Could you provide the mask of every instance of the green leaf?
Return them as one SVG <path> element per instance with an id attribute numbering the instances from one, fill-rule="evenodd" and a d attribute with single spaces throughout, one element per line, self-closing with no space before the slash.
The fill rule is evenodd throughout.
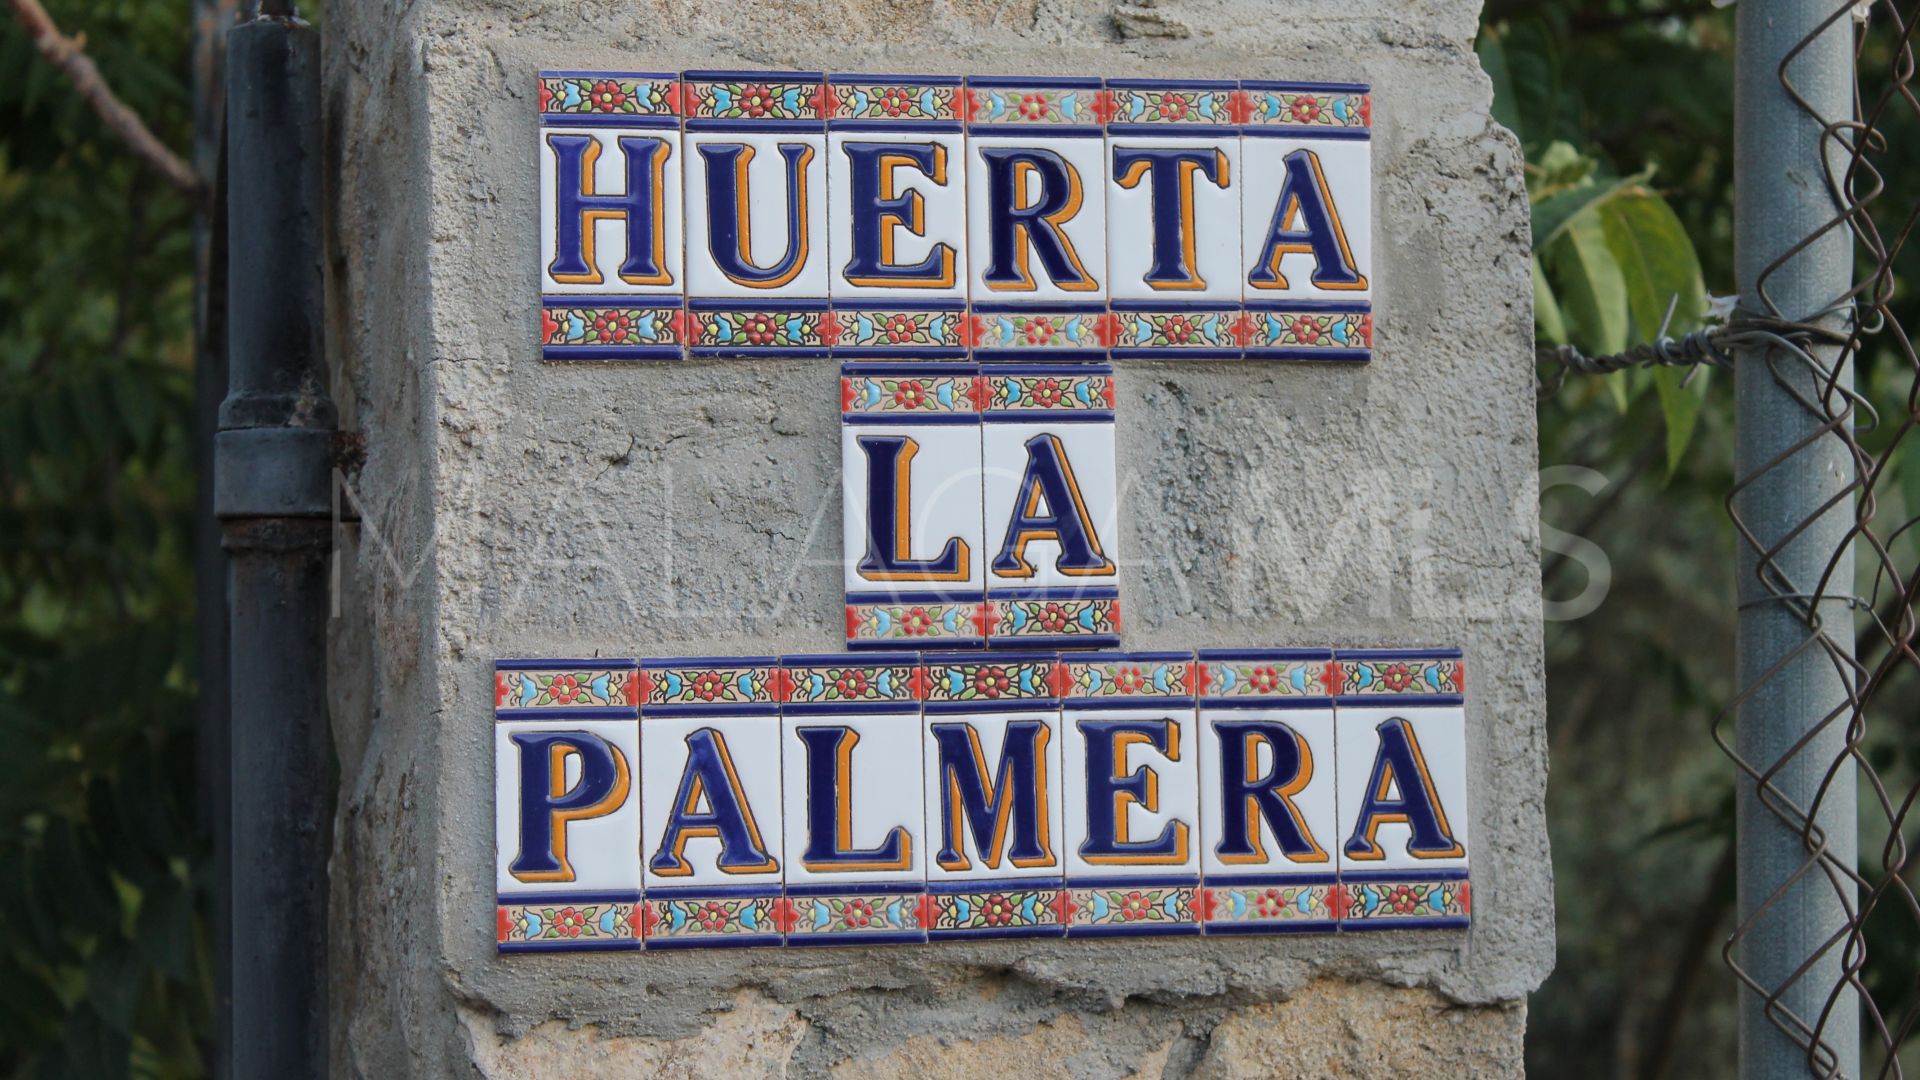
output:
<path id="1" fill-rule="evenodd" d="M 1697 369 L 1691 382 L 1685 385 L 1689 368 L 1659 367 L 1652 372 L 1654 385 L 1665 422 L 1667 458 L 1667 479 L 1671 479 L 1678 468 L 1693 437 L 1704 400 L 1705 390 L 1712 369 Z"/>
<path id="2" fill-rule="evenodd" d="M 1564 344 L 1568 341 L 1565 321 L 1537 253 L 1531 259 L 1536 339 L 1551 344 Z"/>
<path id="3" fill-rule="evenodd" d="M 1654 340 L 1671 304 L 1674 313 L 1667 332 L 1677 337 L 1697 325 L 1706 308 L 1706 295 L 1697 253 L 1678 218 L 1662 198 L 1642 187 L 1633 186 L 1595 209 L 1603 225 L 1606 241 L 1622 271 L 1631 319 L 1629 338 L 1636 343 Z"/>
<path id="4" fill-rule="evenodd" d="M 1598 220 L 1587 214 L 1570 219 L 1562 232 L 1544 252 L 1542 261 L 1550 276 L 1571 343 L 1593 356 L 1620 352 L 1626 347 L 1628 327 L 1627 287 L 1618 262 L 1606 242 L 1605 232 Z"/>
<path id="5" fill-rule="evenodd" d="M 1651 173 L 1650 169 L 1630 177 L 1583 184 L 1550 196 L 1534 204 L 1531 215 L 1534 238 L 1534 250 L 1538 252 L 1557 239 L 1569 224 L 1585 212 L 1599 208 L 1628 192 L 1643 189 L 1639 186 Z"/>

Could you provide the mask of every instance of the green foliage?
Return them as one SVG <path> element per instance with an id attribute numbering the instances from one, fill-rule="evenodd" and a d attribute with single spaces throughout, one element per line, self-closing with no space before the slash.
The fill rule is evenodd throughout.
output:
<path id="1" fill-rule="evenodd" d="M 1489 26 L 1476 49 L 1496 88 L 1495 115 L 1519 135 L 1528 153 L 1527 180 L 1532 212 L 1537 338 L 1546 345 L 1572 344 L 1590 356 L 1617 353 L 1665 334 L 1676 338 L 1701 326 L 1708 314 L 1707 295 L 1695 244 L 1665 198 L 1651 186 L 1653 165 L 1622 177 L 1597 150 L 1578 148 L 1556 134 L 1578 124 L 1581 101 L 1560 79 L 1560 44 L 1546 23 L 1530 20 L 1514 31 Z M 1607 387 L 1621 413 L 1650 387 L 1655 390 L 1666 429 L 1668 475 L 1677 469 L 1695 430 L 1707 382 L 1703 373 L 1684 383 L 1678 374 L 1637 369 L 1608 376 Z"/>
<path id="2" fill-rule="evenodd" d="M 0 442 L 0 742 L 0 926 L 0 1074 L 9 1077 L 199 1076 L 211 1002 L 206 929 L 200 913 L 205 856 L 194 807 L 191 522 L 192 224 L 186 204 L 137 165 L 9 19 L 0 25 L 0 231 Z M 47 5 L 65 31 L 81 34 L 108 81 L 171 146 L 188 144 L 187 7 L 158 0 L 71 0 Z"/>

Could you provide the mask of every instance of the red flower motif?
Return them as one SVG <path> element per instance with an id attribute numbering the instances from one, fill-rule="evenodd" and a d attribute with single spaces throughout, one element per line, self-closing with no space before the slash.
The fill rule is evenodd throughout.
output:
<path id="1" fill-rule="evenodd" d="M 1330 915 L 1334 919 L 1338 920 L 1346 917 L 1352 906 L 1352 898 L 1344 886 L 1336 886 L 1331 888 L 1328 894 L 1327 903 Z"/>
<path id="2" fill-rule="evenodd" d="M 1257 693 L 1270 693 L 1277 689 L 1280 683 L 1279 673 L 1274 667 L 1268 666 L 1252 668 L 1248 674 L 1248 680 L 1251 687 Z"/>
<path id="3" fill-rule="evenodd" d="M 882 111 L 891 116 L 900 116 L 910 111 L 913 106 L 913 99 L 904 88 L 889 88 L 880 97 L 878 103 Z"/>
<path id="4" fill-rule="evenodd" d="M 560 320 L 549 310 L 542 310 L 542 343 L 553 344 L 560 335 L 562 326 Z"/>
<path id="5" fill-rule="evenodd" d="M 865 695 L 871 688 L 871 684 L 865 672 L 859 669 L 847 669 L 841 672 L 835 683 L 836 691 L 844 698 L 858 698 Z"/>
<path id="6" fill-rule="evenodd" d="M 1304 123 L 1310 123 L 1314 121 L 1320 116 L 1322 109 L 1318 99 L 1311 95 L 1301 95 L 1293 99 L 1290 108 L 1291 114 L 1295 120 Z"/>
<path id="7" fill-rule="evenodd" d="M 1092 110 L 1096 121 L 1103 125 L 1111 121 L 1117 114 L 1118 110 L 1113 92 L 1106 90 L 1101 90 L 1095 95 Z"/>
<path id="8" fill-rule="evenodd" d="M 779 331 L 777 323 L 770 314 L 751 314 L 744 317 L 741 324 L 741 331 L 750 344 L 761 345 L 771 344 L 776 341 Z"/>
<path id="9" fill-rule="evenodd" d="M 903 380 L 897 384 L 893 397 L 896 403 L 907 409 L 913 409 L 921 407 L 926 403 L 926 397 L 924 387 L 922 383 L 916 380 Z"/>
<path id="10" fill-rule="evenodd" d="M 615 81 L 601 81 L 593 85 L 588 96 L 588 100 L 592 107 L 603 112 L 611 112 L 624 106 L 630 98 Z"/>
<path id="11" fill-rule="evenodd" d="M 615 311 L 605 311 L 598 315 L 593 324 L 593 335 L 601 342 L 620 342 L 626 340 L 633 327 L 633 320 L 626 314 Z"/>
<path id="12" fill-rule="evenodd" d="M 695 919 L 703 929 L 709 932 L 718 932 L 724 930 L 728 924 L 730 916 L 726 909 L 717 902 L 709 901 L 695 914 Z"/>
<path id="13" fill-rule="evenodd" d="M 1023 96 L 1018 104 L 1018 110 L 1022 117 L 1028 120 L 1035 121 L 1043 120 L 1049 113 L 1052 107 L 1044 94 L 1036 93 Z"/>
<path id="14" fill-rule="evenodd" d="M 1152 909 L 1152 904 L 1149 898 L 1136 890 L 1123 897 L 1118 911 L 1123 919 L 1131 921 L 1147 917 Z"/>
<path id="15" fill-rule="evenodd" d="M 544 113 L 550 111 L 553 98 L 553 94 L 549 86 L 543 80 L 540 86 L 539 101 L 540 111 Z"/>
<path id="16" fill-rule="evenodd" d="M 740 109 L 747 117 L 762 117 L 778 107 L 778 102 L 768 85 L 747 85 L 739 93 L 736 99 Z"/>
<path id="17" fill-rule="evenodd" d="M 577 937 L 582 933 L 586 925 L 586 918 L 584 913 L 574 907 L 566 907 L 557 912 L 552 921 L 553 928 L 559 936 L 570 938 Z"/>
<path id="18" fill-rule="evenodd" d="M 497 941 L 506 941 L 511 935 L 515 925 L 515 920 L 510 916 L 507 908 L 500 906 L 497 910 L 497 921 L 496 925 Z"/>
<path id="19" fill-rule="evenodd" d="M 1051 320 L 1043 317 L 1035 317 L 1028 320 L 1025 330 L 1025 338 L 1028 343 L 1034 345 L 1045 345 L 1055 336 L 1056 332 Z"/>
<path id="20" fill-rule="evenodd" d="M 555 676 L 548 686 L 548 694 L 555 703 L 565 705 L 587 697 L 587 692 L 583 690 L 573 676 L 563 674 Z"/>
<path id="21" fill-rule="evenodd" d="M 911 342 L 919 332 L 919 327 L 915 320 L 903 314 L 895 314 L 888 318 L 883 328 L 888 340 L 893 343 Z"/>
<path id="22" fill-rule="evenodd" d="M 1409 886 L 1403 884 L 1394 887 L 1387 897 L 1387 904 L 1396 914 L 1411 914 L 1417 906 L 1419 899 Z"/>
<path id="23" fill-rule="evenodd" d="M 1371 126 L 1371 97 L 1369 93 L 1368 95 L 1362 95 L 1359 111 L 1363 126 Z"/>
<path id="24" fill-rule="evenodd" d="M 774 900 L 770 907 L 770 915 L 775 927 L 783 933 L 790 931 L 800 920 L 800 916 L 791 899 L 783 896 Z"/>
<path id="25" fill-rule="evenodd" d="M 1457 894 L 1460 907 L 1463 913 L 1470 914 L 1472 910 L 1471 897 L 1471 883 L 1464 881 L 1459 884 Z"/>
<path id="26" fill-rule="evenodd" d="M 1228 96 L 1228 114 L 1231 124 L 1242 125 L 1247 123 L 1251 117 L 1253 111 L 1249 95 L 1243 90 L 1234 90 Z"/>
<path id="27" fill-rule="evenodd" d="M 1038 624 L 1044 630 L 1055 633 L 1064 631 L 1069 623 L 1067 612 L 1058 604 L 1049 602 L 1037 617 Z"/>
<path id="28" fill-rule="evenodd" d="M 1274 919 L 1282 916 L 1288 906 L 1286 898 L 1277 888 L 1267 888 L 1255 897 L 1255 907 L 1258 917 L 1265 919 Z"/>
<path id="29" fill-rule="evenodd" d="M 1193 908 L 1196 921 L 1204 923 L 1212 920 L 1216 912 L 1218 902 L 1213 889 L 1201 888 L 1197 892 Z"/>
<path id="30" fill-rule="evenodd" d="M 713 701 L 725 691 L 725 682 L 717 672 L 704 672 L 695 678 L 691 686 L 693 693 L 703 701 Z"/>
<path id="31" fill-rule="evenodd" d="M 1355 332 L 1359 339 L 1366 345 L 1371 346 L 1371 315 L 1362 315 L 1355 324 Z"/>
<path id="32" fill-rule="evenodd" d="M 903 632 L 911 636 L 920 636 L 926 634 L 933 628 L 934 620 L 924 607 L 916 607 L 909 610 L 901 620 L 901 625 Z"/>
<path id="33" fill-rule="evenodd" d="M 629 672 L 624 681 L 624 702 L 628 705 L 637 705 L 639 698 L 639 678 L 637 672 Z"/>
<path id="34" fill-rule="evenodd" d="M 1147 687 L 1147 680 L 1138 667 L 1123 667 L 1116 672 L 1114 680 L 1117 689 L 1123 694 L 1131 694 Z"/>
<path id="35" fill-rule="evenodd" d="M 1189 105 L 1186 99 L 1173 93 L 1168 93 L 1161 96 L 1157 104 L 1157 111 L 1162 120 L 1177 121 L 1184 119 L 1189 113 Z"/>
<path id="36" fill-rule="evenodd" d="M 1295 319 L 1290 328 L 1296 340 L 1303 344 L 1311 345 L 1315 343 L 1320 335 L 1319 326 L 1311 319 L 1303 316 Z"/>
<path id="37" fill-rule="evenodd" d="M 983 666 L 975 672 L 973 680 L 974 689 L 982 696 L 996 699 L 1011 690 L 1012 681 L 1006 668 L 997 666 Z"/>
<path id="38" fill-rule="evenodd" d="M 1318 679 L 1329 696 L 1338 695 L 1343 688 L 1344 678 L 1342 666 L 1339 662 L 1328 662 L 1322 668 Z"/>
<path id="39" fill-rule="evenodd" d="M 1452 664 L 1447 676 L 1448 680 L 1455 692 L 1462 692 L 1464 685 L 1464 661 L 1457 661 Z"/>
<path id="40" fill-rule="evenodd" d="M 929 928 L 934 925 L 938 915 L 939 904 L 930 894 L 922 894 L 915 905 L 915 916 L 919 926 L 923 928 Z"/>
<path id="41" fill-rule="evenodd" d="M 1389 690 L 1396 692 L 1406 689 L 1412 681 L 1413 673 L 1409 666 L 1403 663 L 1397 663 L 1386 666 L 1381 673 L 1381 678 Z"/>
<path id="42" fill-rule="evenodd" d="M 1236 344 L 1244 346 L 1257 334 L 1260 322 L 1248 314 L 1242 313 L 1233 320 L 1230 329 L 1231 338 Z"/>
<path id="43" fill-rule="evenodd" d="M 1178 315 L 1167 316 L 1161 328 L 1163 335 L 1169 343 L 1177 345 L 1192 342 L 1197 330 L 1188 318 Z"/>
<path id="44" fill-rule="evenodd" d="M 1036 381 L 1028 391 L 1028 396 L 1037 407 L 1050 408 L 1062 403 L 1064 394 L 1057 379 L 1043 378 Z"/>
<path id="45" fill-rule="evenodd" d="M 496 703 L 496 708 L 503 707 L 510 693 L 507 675 L 503 672 L 496 674 L 496 685 L 495 689 Z"/>
<path id="46" fill-rule="evenodd" d="M 1016 916 L 1016 907 L 1008 898 L 1001 894 L 994 894 L 987 898 L 981 908 L 981 917 L 988 926 L 1002 926 L 1010 924 Z"/>
<path id="47" fill-rule="evenodd" d="M 874 923 L 874 912 L 870 903 L 862 899 L 855 898 L 847 901 L 841 912 L 841 921 L 848 929 L 862 929 Z"/>

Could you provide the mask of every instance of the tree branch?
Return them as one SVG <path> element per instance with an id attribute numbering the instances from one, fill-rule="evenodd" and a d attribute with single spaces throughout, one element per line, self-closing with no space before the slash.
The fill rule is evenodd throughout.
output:
<path id="1" fill-rule="evenodd" d="M 78 93 L 139 160 L 184 194 L 203 212 L 207 207 L 210 197 L 208 186 L 189 164 L 175 154 L 151 132 L 139 116 L 113 93 L 84 49 L 82 40 L 63 35 L 38 0 L 6 0 L 16 18 L 29 35 L 38 51 L 68 78 Z"/>

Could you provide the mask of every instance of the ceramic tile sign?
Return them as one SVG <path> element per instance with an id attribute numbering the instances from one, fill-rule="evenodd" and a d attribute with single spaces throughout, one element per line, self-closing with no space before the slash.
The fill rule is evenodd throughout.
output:
<path id="1" fill-rule="evenodd" d="M 1467 926 L 1471 911 L 1464 664 L 1457 650 L 1210 649 L 1197 652 L 873 652 L 777 657 L 500 660 L 495 673 L 497 940 L 500 951 L 682 949 L 749 946 L 908 945 L 958 940 L 1310 933 Z"/>
<path id="2" fill-rule="evenodd" d="M 842 367 L 843 530 L 848 648 L 962 648 L 1109 647 L 1119 644 L 1119 536 L 1114 434 L 1114 376 L 1107 365 L 846 364 Z"/>
<path id="3" fill-rule="evenodd" d="M 1140 359 L 1366 361 L 1372 350 L 1370 156 L 1372 102 L 1366 86 L 1328 83 L 691 71 L 685 72 L 546 72 L 539 77 L 541 351 L 549 361 L 644 361 L 691 357 L 1069 363 Z"/>

